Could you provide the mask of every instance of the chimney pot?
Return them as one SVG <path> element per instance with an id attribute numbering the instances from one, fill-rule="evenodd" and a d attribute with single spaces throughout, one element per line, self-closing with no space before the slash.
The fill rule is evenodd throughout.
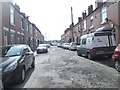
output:
<path id="1" fill-rule="evenodd" d="M 82 13 L 83 20 L 85 17 L 86 17 L 86 11 Z"/>

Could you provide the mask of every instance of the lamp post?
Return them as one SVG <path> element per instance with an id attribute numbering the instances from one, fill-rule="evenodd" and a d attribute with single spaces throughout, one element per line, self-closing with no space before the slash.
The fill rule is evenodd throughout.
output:
<path id="1" fill-rule="evenodd" d="M 74 24 L 73 19 L 73 10 L 71 6 L 71 23 L 73 24 L 71 24 L 72 36 L 72 42 L 74 42 L 74 35 L 73 28 Z"/>

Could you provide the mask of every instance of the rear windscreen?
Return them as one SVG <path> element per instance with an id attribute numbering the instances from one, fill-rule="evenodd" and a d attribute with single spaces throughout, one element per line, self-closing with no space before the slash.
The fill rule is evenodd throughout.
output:
<path id="1" fill-rule="evenodd" d="M 112 35 L 112 33 L 108 32 L 110 33 L 95 33 L 94 36 L 103 36 Z"/>

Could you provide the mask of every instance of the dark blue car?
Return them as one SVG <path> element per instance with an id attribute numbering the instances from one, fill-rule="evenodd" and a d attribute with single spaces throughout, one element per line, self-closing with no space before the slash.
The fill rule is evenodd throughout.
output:
<path id="1" fill-rule="evenodd" d="M 15 82 L 17 82 L 21 83 L 25 80 L 26 74 L 26 72 L 30 67 L 33 68 L 35 67 L 35 59 L 34 54 L 28 45 L 7 45 L 9 46 L 4 46 L 0 47 L 0 49 L 2 52 L 0 55 L 1 55 L 0 62 L 0 68 L 3 68 L 0 70 L 2 70 L 0 74 L 2 77 L 3 85 L 6 86 L 7 86 Z"/>

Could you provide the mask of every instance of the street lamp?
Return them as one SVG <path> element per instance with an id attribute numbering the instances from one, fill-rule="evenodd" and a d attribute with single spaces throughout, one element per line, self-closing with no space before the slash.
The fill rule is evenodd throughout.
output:
<path id="1" fill-rule="evenodd" d="M 72 25 L 71 23 L 72 35 L 72 42 L 74 42 L 74 35 L 73 28 L 74 24 L 73 19 L 73 11 L 71 6 L 71 21 Z"/>

